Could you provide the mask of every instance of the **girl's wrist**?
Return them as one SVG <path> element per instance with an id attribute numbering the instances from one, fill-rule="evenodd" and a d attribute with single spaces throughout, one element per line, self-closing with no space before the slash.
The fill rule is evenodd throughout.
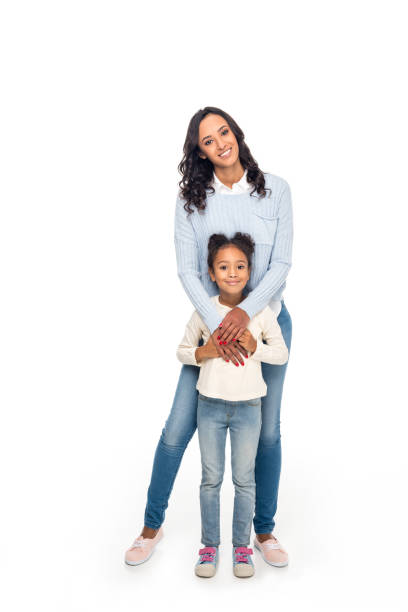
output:
<path id="1" fill-rule="evenodd" d="M 204 346 L 202 346 L 197 348 L 195 352 L 195 358 L 197 363 L 200 363 L 205 357 L 204 350 L 203 352 Z"/>
<path id="2" fill-rule="evenodd" d="M 208 343 L 197 348 L 195 352 L 195 358 L 197 362 L 198 363 L 204 360 L 205 359 L 209 358 L 210 354 L 209 352 L 209 348 Z"/>

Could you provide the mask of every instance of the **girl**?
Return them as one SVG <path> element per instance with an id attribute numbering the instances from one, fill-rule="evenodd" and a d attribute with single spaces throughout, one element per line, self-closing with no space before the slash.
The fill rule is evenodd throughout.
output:
<path id="1" fill-rule="evenodd" d="M 174 233 L 178 273 L 185 291 L 212 334 L 212 341 L 220 357 L 235 364 L 236 369 L 245 372 L 248 364 L 244 348 L 231 338 L 241 339 L 250 320 L 268 304 L 275 311 L 286 345 L 290 351 L 292 327 L 291 319 L 282 298 L 287 275 L 291 266 L 292 232 L 292 213 L 290 188 L 282 178 L 261 171 L 244 140 L 244 133 L 232 117 L 222 110 L 214 107 L 207 107 L 195 113 L 190 122 L 184 145 L 184 155 L 179 167 L 182 177 L 176 208 Z M 161 435 L 155 454 L 145 513 L 143 530 L 126 553 L 126 563 L 137 565 L 148 560 L 163 535 L 162 527 L 168 502 L 184 452 L 196 429 L 198 366 L 183 364 L 171 411 Z M 283 385 L 287 366 L 262 363 L 262 374 L 267 386 L 267 395 L 262 398 L 262 425 L 255 466 L 256 500 L 254 521 L 255 543 L 267 563 L 278 566 L 287 565 L 288 556 L 272 533 L 275 523 L 281 462 L 280 410 Z M 238 231 L 250 233 L 256 244 L 247 297 L 223 316 L 211 298 L 219 291 L 208 274 L 207 257 L 208 240 L 211 234 L 221 232 L 231 235 Z M 165 327 L 171 315 L 171 306 L 164 305 L 159 329 Z"/>
<path id="2" fill-rule="evenodd" d="M 275 315 L 267 306 L 250 321 L 248 327 L 236 342 L 244 349 L 247 360 L 245 369 L 236 369 L 233 364 L 220 358 L 208 328 L 196 310 L 188 322 L 183 339 L 178 348 L 177 357 L 184 364 L 201 366 L 197 386 L 199 392 L 197 419 L 202 467 L 202 480 L 200 490 L 200 499 L 203 549 L 200 550 L 195 572 L 199 577 L 212 577 L 216 572 L 220 534 L 219 499 L 224 470 L 226 432 L 230 429 L 232 474 L 235 490 L 233 522 L 233 571 L 236 577 L 248 577 L 253 575 L 252 549 L 248 548 L 255 502 L 255 461 L 261 426 L 261 397 L 266 395 L 266 387 L 261 370 L 261 361 L 275 365 L 283 365 L 288 360 L 288 352 Z M 236 233 L 230 241 L 222 233 L 210 236 L 208 247 L 208 268 L 211 279 L 218 286 L 219 294 L 211 298 L 222 317 L 244 300 L 243 291 L 249 279 L 254 245 L 252 238 L 248 234 Z M 198 346 L 202 338 L 204 345 Z"/>

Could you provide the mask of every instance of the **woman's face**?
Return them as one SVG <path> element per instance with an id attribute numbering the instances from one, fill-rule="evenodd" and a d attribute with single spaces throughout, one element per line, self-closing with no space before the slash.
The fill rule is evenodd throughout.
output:
<path id="1" fill-rule="evenodd" d="M 199 140 L 198 144 L 200 151 L 199 156 L 204 159 L 208 158 L 214 166 L 221 168 L 225 168 L 233 166 L 239 158 L 239 149 L 237 140 L 225 119 L 221 116 L 213 114 L 209 114 L 200 122 L 199 129 Z"/>

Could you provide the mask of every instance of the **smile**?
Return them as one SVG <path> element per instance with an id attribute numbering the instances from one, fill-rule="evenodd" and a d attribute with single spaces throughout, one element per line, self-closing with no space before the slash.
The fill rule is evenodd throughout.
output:
<path id="1" fill-rule="evenodd" d="M 225 151 L 224 153 L 218 155 L 221 157 L 224 158 L 229 156 L 231 152 L 232 148 L 231 146 L 230 148 Z"/>

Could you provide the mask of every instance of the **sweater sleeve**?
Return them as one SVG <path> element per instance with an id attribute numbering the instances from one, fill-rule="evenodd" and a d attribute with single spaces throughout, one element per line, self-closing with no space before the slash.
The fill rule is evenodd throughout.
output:
<path id="1" fill-rule="evenodd" d="M 180 362 L 189 365 L 201 366 L 201 362 L 197 363 L 195 356 L 195 352 L 198 347 L 199 341 L 202 337 L 204 324 L 196 311 L 195 311 L 186 326 L 184 335 L 178 347 L 176 355 Z"/>
<path id="2" fill-rule="evenodd" d="M 184 289 L 193 305 L 198 312 L 209 329 L 211 333 L 218 327 L 222 320 L 222 318 L 218 312 L 214 303 L 210 298 L 200 279 L 198 246 L 194 231 L 190 221 L 184 208 L 184 201 L 178 196 L 176 204 L 174 232 L 174 236 L 178 275 Z"/>
<path id="3" fill-rule="evenodd" d="M 257 347 L 255 351 L 251 356 L 252 359 L 275 365 L 284 365 L 288 360 L 289 354 L 278 323 L 276 315 L 268 306 L 260 315 L 262 326 L 262 337 L 257 339 Z M 262 339 L 265 340 L 266 344 L 263 343 Z"/>
<path id="4" fill-rule="evenodd" d="M 273 296 L 285 281 L 291 267 L 291 260 L 293 237 L 293 223 L 291 194 L 289 186 L 285 181 L 278 208 L 278 221 L 274 245 L 272 251 L 270 260 L 267 271 L 263 278 L 241 303 L 239 307 L 246 311 L 249 317 L 252 318 L 264 308 L 267 306 Z"/>

